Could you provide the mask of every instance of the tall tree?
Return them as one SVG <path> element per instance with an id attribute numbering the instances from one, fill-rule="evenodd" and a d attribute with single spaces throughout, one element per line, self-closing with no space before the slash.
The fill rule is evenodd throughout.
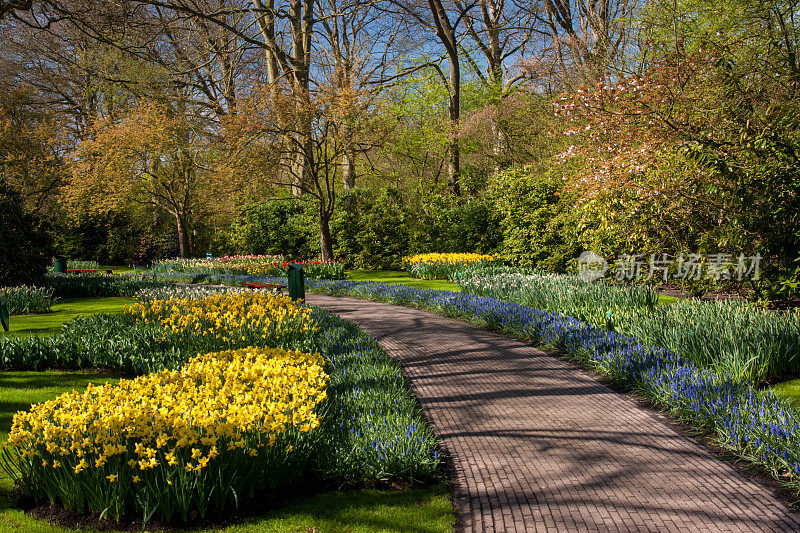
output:
<path id="1" fill-rule="evenodd" d="M 333 259 L 333 246 L 330 227 L 330 221 L 334 211 L 341 172 L 341 157 L 351 146 L 351 136 L 363 136 L 371 123 L 366 119 L 373 106 L 372 96 L 366 91 L 361 94 L 342 89 L 333 81 L 327 85 L 318 84 L 307 100 L 309 107 L 298 109 L 296 100 L 290 89 L 277 93 L 270 84 L 254 92 L 242 101 L 241 112 L 227 123 L 229 152 L 220 160 L 227 176 L 239 173 L 242 165 L 254 165 L 260 169 L 261 179 L 273 185 L 277 193 L 291 183 L 300 192 L 299 201 L 312 201 L 316 203 L 320 233 L 320 246 L 323 259 Z M 301 168 L 285 155 L 299 152 L 305 157 Z M 311 130 L 310 141 L 311 151 L 297 145 L 306 142 L 303 133 L 310 124 Z M 303 179 L 293 173 L 303 171 Z"/>
<path id="2" fill-rule="evenodd" d="M 204 159 L 210 157 L 204 122 L 176 98 L 176 103 L 167 105 L 153 102 L 141 103 L 117 123 L 106 119 L 98 124 L 92 138 L 83 142 L 78 153 L 76 168 L 68 192 L 73 202 L 92 211 L 107 212 L 132 202 L 161 209 L 173 217 L 178 236 L 180 255 L 184 257 L 191 257 L 194 223 L 203 216 L 214 196 L 210 176 L 205 170 Z"/>
<path id="3" fill-rule="evenodd" d="M 458 138 L 458 134 L 461 112 L 461 72 L 458 27 L 465 14 L 453 4 L 446 5 L 442 0 L 428 0 L 424 3 L 418 0 L 411 2 L 400 0 L 391 0 L 402 12 L 412 18 L 426 31 L 432 31 L 437 39 L 437 43 L 444 51 L 448 66 L 447 75 L 441 70 L 437 62 L 428 63 L 439 74 L 448 90 L 448 117 L 449 121 L 448 142 L 448 179 L 451 192 L 457 196 L 461 193 L 459 179 L 461 163 L 461 153 Z"/>
<path id="4" fill-rule="evenodd" d="M 527 63 L 528 70 L 545 79 L 545 83 L 570 88 L 585 84 L 591 86 L 612 76 L 624 74 L 627 68 L 625 62 L 629 54 L 638 55 L 638 50 L 631 50 L 638 44 L 633 19 L 644 4 L 644 0 L 538 0 L 533 6 L 537 29 L 546 39 L 545 45 Z"/>
<path id="5" fill-rule="evenodd" d="M 502 114 L 498 108 L 504 99 L 510 95 L 517 84 L 525 78 L 524 71 L 519 68 L 518 59 L 525 55 L 529 44 L 536 34 L 534 12 L 526 6 L 518 5 L 511 0 L 477 0 L 468 4 L 462 0 L 453 0 L 458 10 L 463 16 L 467 41 L 472 43 L 471 47 L 460 45 L 463 56 L 489 94 L 490 104 L 494 109 L 490 116 L 489 124 L 493 139 L 492 155 L 495 173 L 511 164 L 507 145 L 511 132 L 501 119 Z M 485 70 L 481 68 L 481 64 L 485 65 Z"/>

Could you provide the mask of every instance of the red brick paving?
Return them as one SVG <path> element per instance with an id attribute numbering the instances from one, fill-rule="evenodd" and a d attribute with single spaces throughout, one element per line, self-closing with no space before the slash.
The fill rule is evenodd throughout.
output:
<path id="1" fill-rule="evenodd" d="M 519 341 L 427 312 L 372 302 L 310 294 L 308 300 L 362 326 L 392 356 L 399 360 L 443 446 L 452 458 L 459 531 L 777 531 L 800 530 L 799 516 L 774 497 L 770 490 L 749 479 L 691 439 L 676 432 L 656 414 L 638 406 L 635 401 L 604 386 L 586 372 Z"/>

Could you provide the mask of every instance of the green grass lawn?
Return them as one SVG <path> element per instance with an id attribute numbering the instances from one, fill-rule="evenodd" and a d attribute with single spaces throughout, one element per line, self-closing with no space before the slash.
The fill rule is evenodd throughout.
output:
<path id="1" fill-rule="evenodd" d="M 5 336 L 9 337 L 35 335 L 45 336 L 54 334 L 60 329 L 61 325 L 75 317 L 101 313 L 119 313 L 125 305 L 130 305 L 135 299 L 118 297 L 95 297 L 93 298 L 77 298 L 58 300 L 52 308 L 54 312 L 41 314 L 19 315 L 12 316 L 10 320 L 10 330 L 7 334 L 0 329 L 0 337 Z"/>
<path id="2" fill-rule="evenodd" d="M 663 295 L 658 295 L 658 303 L 661 304 L 671 304 L 676 302 L 680 300 L 681 299 L 673 296 Z"/>
<path id="3" fill-rule="evenodd" d="M 424 280 L 411 277 L 410 274 L 404 271 L 380 271 L 358 270 L 350 270 L 346 272 L 353 281 L 373 281 L 394 284 L 404 284 L 412 287 L 424 289 L 435 289 L 455 291 L 461 291 L 457 285 L 445 280 Z"/>
<path id="4" fill-rule="evenodd" d="M 785 382 L 779 383 L 771 387 L 772 391 L 778 396 L 792 401 L 794 405 L 800 408 L 800 379 L 794 379 Z"/>

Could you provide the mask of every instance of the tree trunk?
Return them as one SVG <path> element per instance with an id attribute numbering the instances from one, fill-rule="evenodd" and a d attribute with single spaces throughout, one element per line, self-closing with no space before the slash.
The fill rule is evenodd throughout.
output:
<path id="1" fill-rule="evenodd" d="M 289 134 L 293 137 L 292 146 L 295 151 L 288 156 L 292 158 L 290 169 L 291 194 L 295 197 L 300 197 L 307 189 L 313 181 L 311 174 L 314 163 L 314 147 L 309 125 L 308 132 L 296 132 Z"/>
<path id="2" fill-rule="evenodd" d="M 191 245 L 187 225 L 184 218 L 181 214 L 177 213 L 175 215 L 178 235 L 179 251 L 180 257 L 185 258 L 190 256 L 191 252 Z"/>
<path id="3" fill-rule="evenodd" d="M 346 150 L 342 156 L 342 171 L 343 175 L 344 189 L 349 190 L 355 188 L 355 167 L 354 154 L 350 153 L 350 150 Z"/>
<path id="4" fill-rule="evenodd" d="M 331 214 L 325 209 L 324 200 L 320 199 L 320 202 L 318 211 L 319 217 L 320 240 L 322 260 L 329 260 L 333 259 L 332 240 L 329 223 Z"/>
<path id="5" fill-rule="evenodd" d="M 457 55 L 451 54 L 449 62 L 450 73 L 449 80 L 449 103 L 448 108 L 449 120 L 448 169 L 448 175 L 451 192 L 456 196 L 460 196 L 460 185 L 459 181 L 460 165 L 460 149 L 457 137 L 460 117 L 460 68 Z"/>

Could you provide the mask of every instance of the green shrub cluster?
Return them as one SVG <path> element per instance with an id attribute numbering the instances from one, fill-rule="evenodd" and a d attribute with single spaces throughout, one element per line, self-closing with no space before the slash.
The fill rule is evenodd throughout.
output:
<path id="1" fill-rule="evenodd" d="M 320 257 L 320 242 L 316 208 L 313 202 L 306 202 L 295 200 L 275 200 L 253 205 L 244 210 L 239 219 L 221 236 L 212 244 L 212 251 L 216 256 L 239 254 L 281 255 L 291 258 Z"/>
<path id="2" fill-rule="evenodd" d="M 511 168 L 493 176 L 490 183 L 490 190 L 500 217 L 503 237 L 500 253 L 503 260 L 509 264 L 552 272 L 565 272 L 583 249 L 580 243 L 577 217 L 574 206 L 577 195 L 567 190 L 561 176 L 553 171 L 543 172 L 534 167 Z"/>
<path id="3" fill-rule="evenodd" d="M 337 197 L 336 210 L 330 223 L 334 255 L 343 258 L 349 268 L 366 269 L 400 269 L 402 257 L 413 253 L 433 251 L 458 252 L 466 250 L 489 253 L 498 248 L 502 238 L 499 227 L 500 219 L 490 199 L 481 197 L 452 197 L 440 194 L 404 195 L 394 188 L 343 190 Z M 320 254 L 318 225 L 316 209 L 312 203 L 292 200 L 282 200 L 262 204 L 248 208 L 215 247 L 215 254 L 281 254 L 289 258 L 316 257 Z"/>
<path id="4" fill-rule="evenodd" d="M 433 194 L 407 200 L 394 189 L 383 189 L 378 191 L 354 190 L 340 197 L 340 207 L 331 224 L 334 237 L 334 252 L 344 258 L 350 267 L 360 269 L 399 269 L 402 265 L 402 258 L 413 253 L 436 252 L 462 252 L 466 250 L 487 253 L 494 251 L 500 244 L 499 221 L 491 201 L 485 198 L 473 197 L 456 198 Z"/>

